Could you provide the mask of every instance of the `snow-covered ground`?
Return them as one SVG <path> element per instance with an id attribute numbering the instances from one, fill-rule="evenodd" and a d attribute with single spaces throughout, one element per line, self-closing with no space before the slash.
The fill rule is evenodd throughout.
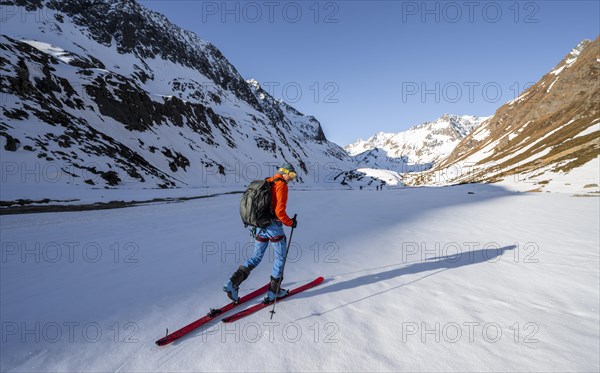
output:
<path id="1" fill-rule="evenodd" d="M 563 193 L 572 193 L 575 195 L 585 195 L 600 196 L 600 155 L 582 166 L 573 169 L 566 173 L 553 171 L 551 166 L 539 169 L 529 173 L 512 175 L 497 184 L 514 191 L 524 191 L 537 189 L 542 192 Z"/>
<path id="2" fill-rule="evenodd" d="M 238 214 L 239 195 L 226 195 L 184 202 L 101 211 L 0 216 L 2 255 L 0 276 L 2 335 L 0 371 L 506 371 L 599 371 L 599 357 L 599 199 L 575 197 L 559 193 L 515 193 L 496 185 L 466 185 L 453 187 L 409 188 L 380 191 L 291 191 L 288 211 L 300 214 L 283 284 L 292 287 L 321 275 L 326 279 L 323 285 L 279 303 L 272 321 L 266 309 L 231 325 L 214 322 L 167 347 L 157 347 L 153 341 L 207 313 L 208 309 L 228 302 L 220 288 L 251 249 L 248 233 L 241 226 Z M 267 282 L 272 260 L 267 256 L 241 288 L 243 294 Z"/>

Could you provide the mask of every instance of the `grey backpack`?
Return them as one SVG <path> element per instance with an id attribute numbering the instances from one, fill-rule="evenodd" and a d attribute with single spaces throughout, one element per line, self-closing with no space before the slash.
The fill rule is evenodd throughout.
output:
<path id="1" fill-rule="evenodd" d="M 278 178 L 271 181 L 265 180 L 256 180 L 252 181 L 243 195 L 240 202 L 240 215 L 245 227 L 250 226 L 261 228 L 266 227 L 272 223 L 274 216 L 271 207 L 271 190 L 273 182 L 282 181 Z"/>

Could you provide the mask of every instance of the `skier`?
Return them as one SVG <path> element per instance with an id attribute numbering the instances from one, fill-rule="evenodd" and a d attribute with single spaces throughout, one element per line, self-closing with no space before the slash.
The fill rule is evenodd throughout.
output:
<path id="1" fill-rule="evenodd" d="M 270 285 L 268 293 L 264 300 L 265 303 L 271 302 L 280 297 L 286 296 L 289 290 L 279 288 L 282 280 L 282 273 L 287 246 L 286 245 L 287 240 L 282 226 L 285 225 L 294 228 L 298 225 L 296 219 L 291 219 L 286 212 L 286 207 L 288 195 L 288 183 L 296 177 L 296 173 L 294 168 L 290 163 L 285 163 L 280 167 L 278 172 L 272 177 L 266 180 L 273 182 L 271 192 L 271 208 L 274 218 L 271 224 L 265 228 L 257 228 L 255 238 L 255 246 L 253 256 L 250 258 L 233 273 L 230 279 L 223 288 L 229 298 L 235 302 L 239 301 L 238 292 L 240 284 L 249 276 L 251 271 L 260 263 L 270 242 L 274 249 L 275 255 L 275 260 L 270 280 Z"/>

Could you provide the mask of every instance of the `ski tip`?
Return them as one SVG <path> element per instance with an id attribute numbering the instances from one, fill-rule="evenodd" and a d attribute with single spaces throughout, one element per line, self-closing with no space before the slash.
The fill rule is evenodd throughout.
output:
<path id="1" fill-rule="evenodd" d="M 324 277 L 321 276 L 316 279 L 315 278 L 315 282 L 320 283 L 324 281 Z"/>

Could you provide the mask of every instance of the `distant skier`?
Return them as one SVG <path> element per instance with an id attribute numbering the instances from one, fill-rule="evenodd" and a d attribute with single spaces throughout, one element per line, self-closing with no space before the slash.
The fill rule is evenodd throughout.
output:
<path id="1" fill-rule="evenodd" d="M 286 208 L 288 196 L 288 183 L 296 177 L 296 173 L 294 168 L 290 163 L 285 163 L 273 177 L 266 180 L 272 182 L 271 193 L 271 210 L 273 218 L 271 224 L 264 228 L 257 228 L 255 238 L 255 246 L 253 256 L 250 258 L 233 273 L 230 279 L 223 288 L 229 298 L 235 302 L 239 301 L 238 292 L 240 284 L 247 279 L 251 271 L 261 262 L 270 241 L 275 253 L 275 260 L 270 280 L 270 288 L 263 302 L 270 302 L 287 294 L 289 290 L 280 288 L 281 281 L 283 280 L 282 275 L 287 240 L 283 229 L 283 225 L 295 228 L 298 225 L 296 219 L 291 219 L 286 212 Z"/>

